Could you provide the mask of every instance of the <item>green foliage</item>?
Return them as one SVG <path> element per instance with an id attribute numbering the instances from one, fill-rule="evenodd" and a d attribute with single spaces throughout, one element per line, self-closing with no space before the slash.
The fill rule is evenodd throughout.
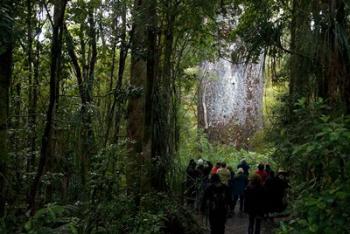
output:
<path id="1" fill-rule="evenodd" d="M 13 4 L 11 1 L 5 0 L 1 2 L 0 9 L 0 54 L 2 54 L 7 47 L 9 43 L 13 40 L 12 35 L 14 21 L 13 16 Z"/>
<path id="2" fill-rule="evenodd" d="M 214 164 L 217 162 L 226 162 L 228 166 L 236 167 L 243 158 L 252 166 L 252 170 L 258 163 L 269 163 L 274 165 L 273 159 L 272 161 L 270 155 L 273 151 L 273 148 L 263 153 L 260 153 L 249 151 L 242 149 L 239 150 L 234 147 L 229 145 L 213 144 L 209 142 L 205 134 L 199 130 L 191 132 L 187 129 L 183 129 L 183 134 L 184 138 L 182 142 L 182 146 L 179 153 L 182 165 L 185 167 L 190 159 L 196 159 L 200 158 L 205 159 L 210 161 Z"/>
<path id="3" fill-rule="evenodd" d="M 92 165 L 87 187 L 83 188 L 78 184 L 73 184 L 75 190 L 69 192 L 69 200 L 67 205 L 48 204 L 43 208 L 37 211 L 35 215 L 22 223 L 23 227 L 18 227 L 20 223 L 16 223 L 17 230 L 22 230 L 26 233 L 36 234 L 53 233 L 121 233 L 144 234 L 180 233 L 197 234 L 201 233 L 201 229 L 188 211 L 182 207 L 181 202 L 177 197 L 172 197 L 163 193 L 154 193 L 142 194 L 138 207 L 134 199 L 125 193 L 125 170 L 126 154 L 124 144 L 126 143 L 121 141 L 119 145 L 110 145 L 96 154 L 91 161 Z M 10 224 L 9 220 L 0 223 L 1 233 L 12 233 L 13 231 L 6 224 Z M 75 197 L 82 198 L 81 200 L 76 200 L 73 204 L 69 201 Z M 89 194 L 89 198 L 85 198 L 80 193 L 84 189 L 84 193 Z M 181 171 L 174 170 L 175 175 L 179 178 Z M 20 218 L 14 218 L 14 222 L 18 222 Z M 179 232 L 172 232 L 179 229 Z"/>
<path id="4" fill-rule="evenodd" d="M 93 201 L 90 203 L 82 205 L 82 212 L 83 216 L 81 217 L 82 221 L 79 227 L 80 233 L 130 233 L 133 229 L 135 223 L 136 209 L 137 211 L 135 204 L 132 199 L 128 198 L 127 196 L 114 194 L 108 198 L 101 200 L 97 203 Z"/>
<path id="5" fill-rule="evenodd" d="M 288 13 L 288 6 L 284 3 L 280 1 L 262 0 L 263 1 L 245 0 L 235 0 L 234 4 L 236 8 L 237 15 L 239 15 L 238 25 L 230 34 L 232 40 L 236 40 L 239 39 L 244 47 L 239 56 L 253 61 L 258 58 L 263 51 L 271 53 L 275 56 L 276 52 L 275 48 L 281 48 L 281 38 L 289 24 Z"/>
<path id="6" fill-rule="evenodd" d="M 46 207 L 41 209 L 36 212 L 36 214 L 27 221 L 24 226 L 26 233 L 35 234 L 43 234 L 66 233 L 77 234 L 78 232 L 76 227 L 79 219 L 75 217 L 71 217 L 66 213 L 73 207 L 66 207 L 54 204 L 47 204 Z"/>
<path id="7" fill-rule="evenodd" d="M 311 103 L 307 103 L 305 99 L 300 99 L 296 104 L 294 109 L 295 119 L 281 128 L 279 132 L 275 137 L 277 144 L 276 159 L 287 169 L 291 172 L 292 180 L 292 210 L 293 218 L 288 224 L 284 224 L 281 229 L 281 233 L 348 233 L 349 229 L 347 224 L 350 220 L 350 208 L 349 204 L 350 194 L 350 162 L 349 157 L 350 147 L 349 143 L 350 139 L 350 116 L 345 116 L 334 113 L 328 113 L 330 109 L 321 99 Z"/>
<path id="8" fill-rule="evenodd" d="M 135 229 L 133 233 L 157 234 L 160 233 L 181 233 L 192 234 L 201 233 L 201 229 L 196 223 L 196 222 L 191 214 L 179 204 L 181 204 L 175 198 L 162 193 L 151 193 L 142 197 L 140 207 L 140 212 L 136 218 Z"/>
<path id="9" fill-rule="evenodd" d="M 141 197 L 140 207 L 136 207 L 135 203 L 131 198 L 124 195 L 115 196 L 109 199 L 105 199 L 97 204 L 77 204 L 68 210 L 64 207 L 56 205 L 50 205 L 46 208 L 38 211 L 36 215 L 25 224 L 25 229 L 27 233 L 77 233 L 121 233 L 144 234 L 180 233 L 197 234 L 201 233 L 201 229 L 188 211 L 181 207 L 176 199 L 161 193 L 150 193 Z M 182 230 L 179 232 L 172 232 L 175 230 Z"/>

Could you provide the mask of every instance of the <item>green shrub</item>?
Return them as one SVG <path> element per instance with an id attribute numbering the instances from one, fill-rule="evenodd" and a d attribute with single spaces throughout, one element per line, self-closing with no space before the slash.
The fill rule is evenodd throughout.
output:
<path id="1" fill-rule="evenodd" d="M 301 99 L 297 104 L 294 113 L 294 119 L 286 125 L 281 128 L 276 138 L 277 146 L 277 150 L 275 154 L 276 159 L 287 168 L 291 173 L 292 197 L 291 195 L 292 213 L 292 220 L 288 223 L 282 225 L 280 233 L 349 233 L 350 229 L 348 224 L 350 221 L 350 176 L 350 116 L 339 115 L 336 113 L 328 113 L 330 109 L 321 99 L 313 103 L 306 104 L 305 99 Z"/>

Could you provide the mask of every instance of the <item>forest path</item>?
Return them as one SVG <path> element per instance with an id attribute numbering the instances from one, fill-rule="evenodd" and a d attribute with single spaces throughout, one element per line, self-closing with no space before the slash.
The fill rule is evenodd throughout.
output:
<path id="1" fill-rule="evenodd" d="M 225 234 L 246 234 L 248 231 L 248 215 L 244 213 L 242 213 L 237 210 L 235 210 L 235 212 L 233 216 L 227 220 L 225 230 Z M 276 227 L 276 223 L 271 223 L 264 220 L 261 225 L 261 234 L 272 234 L 275 227 Z M 203 234 L 210 234 L 210 231 L 209 220 L 206 220 L 205 217 L 201 216 L 200 218 L 200 222 L 204 230 Z"/>

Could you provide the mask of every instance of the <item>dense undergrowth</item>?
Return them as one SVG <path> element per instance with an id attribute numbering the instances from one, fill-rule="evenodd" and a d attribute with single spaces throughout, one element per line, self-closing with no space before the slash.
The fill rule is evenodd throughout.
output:
<path id="1" fill-rule="evenodd" d="M 180 146 L 178 154 L 173 160 L 167 179 L 169 193 L 150 193 L 142 195 L 138 207 L 133 199 L 127 196 L 125 180 L 127 156 L 124 141 L 117 146 L 111 145 L 100 151 L 92 160 L 92 167 L 87 186 L 82 188 L 77 184 L 71 184 L 65 200 L 55 199 L 56 202 L 48 202 L 31 217 L 20 207 L 7 215 L 0 223 L 0 233 L 130 233 L 134 234 L 141 233 L 149 234 L 166 233 L 202 233 L 201 227 L 197 223 L 192 212 L 183 206 L 183 193 L 186 167 L 189 160 L 201 158 L 214 162 L 223 161 L 234 168 L 243 157 L 251 166 L 253 171 L 256 164 L 262 162 L 272 164 L 274 169 L 283 168 L 290 172 L 290 187 L 289 201 L 290 220 L 281 224 L 277 232 L 282 234 L 293 233 L 349 233 L 350 211 L 350 180 L 349 176 L 350 166 L 349 156 L 350 148 L 350 117 L 336 113 L 321 100 L 310 103 L 301 98 L 293 110 L 293 118 L 287 118 L 285 114 L 271 123 L 271 131 L 259 133 L 254 143 L 260 150 L 256 152 L 238 150 L 231 146 L 215 145 L 208 142 L 207 138 L 194 127 L 193 116 L 183 115 Z M 288 105 L 276 105 L 281 110 L 271 110 L 281 113 L 286 113 Z M 265 136 L 264 142 L 261 135 Z"/>
<path id="2" fill-rule="evenodd" d="M 291 187 L 290 192 L 290 209 L 292 213 L 290 221 L 282 224 L 279 233 L 349 233 L 350 211 L 350 162 L 349 158 L 350 146 L 350 116 L 346 116 L 336 113 L 320 99 L 311 103 L 307 103 L 304 99 L 300 99 L 294 108 L 293 119 L 288 121 L 282 120 L 276 129 L 275 134 L 273 138 L 276 143 L 275 159 L 290 172 Z"/>
<path id="3" fill-rule="evenodd" d="M 24 222 L 22 227 L 15 228 L 18 224 L 18 219 L 7 220 L 7 226 L 2 222 L 1 233 L 26 233 L 39 234 L 62 233 L 143 233 L 147 234 L 164 233 L 180 233 L 197 234 L 201 233 L 201 228 L 196 223 L 189 211 L 180 206 L 179 203 L 172 198 L 164 194 L 151 193 L 142 197 L 140 206 L 136 208 L 135 204 L 131 199 L 124 195 L 113 197 L 109 200 L 100 201 L 98 204 L 86 203 L 66 205 L 48 204 L 43 208 L 37 211 L 35 215 Z"/>
<path id="4" fill-rule="evenodd" d="M 5 219 L 1 220 L 0 227 L 0 233 L 29 233 L 33 234 L 66 233 L 129 233 L 135 234 L 182 233 L 195 234 L 203 231 L 196 221 L 192 211 L 184 207 L 183 196 L 186 167 L 190 159 L 202 158 L 214 162 L 223 161 L 234 168 L 243 157 L 254 168 L 258 162 L 272 162 L 268 153 L 264 154 L 235 149 L 231 146 L 217 145 L 210 144 L 204 135 L 197 132 L 183 132 L 183 138 L 178 156 L 174 160 L 168 175 L 167 181 L 169 188 L 169 193 L 152 193 L 142 194 L 138 207 L 133 199 L 126 194 L 126 180 L 125 182 L 127 155 L 124 141 L 117 146 L 111 145 L 102 150 L 93 157 L 87 186 L 83 187 L 78 183 L 71 182 L 64 200 L 57 198 L 53 201 L 42 204 L 40 208 L 32 218 L 24 207 L 19 207 L 7 214 Z M 48 180 L 48 184 L 55 186 L 55 180 Z M 48 189 L 44 185 L 43 190 Z"/>
<path id="5" fill-rule="evenodd" d="M 0 233 L 4 234 L 9 233 L 24 233 L 39 234 L 62 233 L 130 233 L 134 234 L 139 233 L 149 234 L 164 233 L 185 233 L 192 234 L 201 233 L 201 229 L 196 223 L 191 213 L 182 206 L 181 193 L 182 175 L 180 174 L 183 170 L 178 166 L 174 165 L 172 172 L 176 176 L 169 183 L 171 192 L 167 193 L 158 193 L 154 192 L 141 195 L 138 201 L 138 206 L 132 197 L 128 196 L 126 192 L 125 173 L 125 164 L 127 155 L 125 149 L 125 144 L 123 142 L 118 146 L 111 145 L 94 156 L 92 160 L 92 168 L 89 174 L 88 182 L 87 186 L 83 187 L 78 183 L 71 183 L 64 200 L 55 197 L 55 202 L 49 202 L 45 204 L 40 204 L 42 208 L 36 211 L 35 215 L 31 217 L 25 207 L 19 206 L 15 209 L 10 210 L 6 215 L 4 219 L 0 220 Z M 55 186 L 55 181 L 48 182 Z M 43 186 L 44 191 L 47 188 Z"/>

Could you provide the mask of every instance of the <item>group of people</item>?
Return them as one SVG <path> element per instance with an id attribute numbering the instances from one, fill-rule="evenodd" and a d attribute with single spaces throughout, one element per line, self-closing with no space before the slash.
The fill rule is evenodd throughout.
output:
<path id="1" fill-rule="evenodd" d="M 213 234 L 224 234 L 226 219 L 233 216 L 238 200 L 239 202 L 239 212 L 246 212 L 249 216 L 249 222 L 248 233 L 260 233 L 261 222 L 264 218 L 271 217 L 271 213 L 282 212 L 286 207 L 285 195 L 288 187 L 287 172 L 279 170 L 276 176 L 269 164 L 259 164 L 256 171 L 252 173 L 249 165 L 245 160 L 241 160 L 234 171 L 233 167 L 228 166 L 223 162 L 219 162 L 214 165 L 209 161 L 201 159 L 196 161 L 191 159 L 186 171 L 186 188 L 185 193 L 187 205 L 200 210 L 203 214 L 208 215 L 211 232 Z"/>

